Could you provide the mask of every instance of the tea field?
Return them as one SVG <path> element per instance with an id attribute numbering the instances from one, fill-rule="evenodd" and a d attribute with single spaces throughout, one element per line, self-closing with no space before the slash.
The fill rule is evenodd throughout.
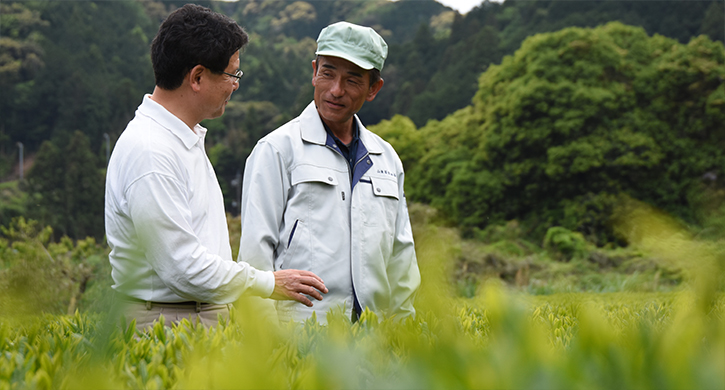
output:
<path id="1" fill-rule="evenodd" d="M 460 260 L 475 257 L 455 230 L 428 223 L 413 209 L 416 244 L 423 283 L 416 299 L 417 317 L 408 319 L 380 318 L 367 311 L 355 325 L 340 312 L 328 314 L 328 325 L 320 325 L 314 318 L 302 324 L 271 324 L 259 319 L 252 300 L 244 299 L 236 303 L 230 319 L 211 329 L 187 322 L 171 328 L 159 324 L 144 334 L 115 315 L 107 290 L 96 290 L 90 281 L 80 301 L 94 299 L 97 310 L 77 310 L 71 315 L 44 314 L 19 308 L 35 296 L 48 298 L 37 279 L 52 263 L 58 268 L 42 277 L 54 278 L 103 263 L 93 242 L 46 244 L 48 251 L 34 251 L 44 238 L 27 225 L 19 225 L 11 237 L 20 237 L 0 248 L 19 272 L 3 283 L 0 319 L 0 389 L 475 389 L 725 389 L 725 295 L 723 291 L 723 248 L 720 241 L 703 241 L 693 238 L 661 216 L 646 212 L 632 213 L 621 229 L 630 238 L 630 250 L 639 251 L 658 264 L 659 269 L 629 290 L 619 283 L 598 291 L 582 289 L 583 284 L 563 288 L 531 289 L 532 281 L 558 278 L 560 284 L 569 278 L 599 275 L 604 281 L 612 271 L 592 270 L 590 257 L 573 257 L 544 266 L 555 253 L 526 255 L 523 260 L 511 256 L 506 267 L 524 263 L 531 270 L 527 280 L 522 267 L 511 280 L 469 272 L 467 277 L 482 276 L 460 293 Z M 665 288 L 656 278 L 666 269 L 676 269 L 682 282 Z M 21 257 L 38 261 L 17 269 Z M 636 283 L 622 268 L 619 278 Z M 487 251 L 505 259 L 505 253 L 486 247 Z M 67 282 L 76 292 L 79 277 Z M 26 295 L 10 295 L 24 285 Z M 619 249 L 608 251 L 605 255 L 621 254 Z"/>
<path id="2" fill-rule="evenodd" d="M 386 319 L 381 321 L 368 311 L 356 325 L 341 315 L 332 315 L 327 327 L 313 322 L 276 327 L 255 321 L 254 313 L 240 304 L 230 320 L 211 330 L 188 322 L 172 329 L 158 325 L 149 333 L 136 333 L 132 323 L 124 328 L 99 315 L 44 316 L 12 324 L 4 321 L 0 327 L 0 389 L 198 389 L 263 388 L 306 389 L 363 388 L 415 389 L 456 388 L 487 389 L 539 388 L 552 389 L 582 388 L 593 389 L 721 389 L 725 387 L 725 299 L 721 296 L 702 312 L 693 292 L 641 294 L 563 294 L 535 297 L 509 293 L 498 284 L 490 284 L 474 299 L 440 300 L 423 305 L 416 319 L 401 321 Z"/>

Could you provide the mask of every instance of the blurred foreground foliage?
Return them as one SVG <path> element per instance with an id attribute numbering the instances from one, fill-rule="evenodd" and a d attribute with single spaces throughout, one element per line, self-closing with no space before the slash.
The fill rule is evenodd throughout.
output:
<path id="1" fill-rule="evenodd" d="M 618 232 L 641 251 L 655 254 L 659 263 L 681 268 L 683 283 L 671 292 L 561 293 L 534 296 L 490 278 L 466 298 L 459 297 L 450 276 L 457 271 L 456 259 L 466 252 L 457 230 L 435 225 L 435 212 L 426 207 L 411 207 L 423 284 L 416 301 L 416 319 L 379 318 L 369 311 L 354 325 L 341 312 L 329 314 L 326 327 L 313 319 L 301 324 L 270 324 L 259 320 L 252 303 L 242 299 L 235 306 L 230 319 L 211 329 L 185 321 L 171 329 L 159 323 L 149 332 L 137 333 L 135 325 L 118 318 L 111 303 L 105 310 L 64 315 L 17 313 L 18 305 L 32 301 L 32 294 L 0 311 L 0 389 L 31 388 L 47 389 L 146 388 L 151 389 L 306 388 L 582 388 L 721 389 L 725 384 L 725 298 L 723 293 L 724 247 L 692 236 L 671 218 L 635 201 L 620 207 Z M 4 229 L 3 256 L 35 240 L 53 254 L 65 253 L 68 259 L 82 259 L 83 248 L 94 254 L 93 246 L 66 246 L 66 253 L 45 241 L 50 232 L 20 220 L 16 226 Z M 558 250 L 570 259 L 556 264 L 575 264 L 583 254 L 561 248 L 577 248 L 578 239 L 564 239 L 567 231 L 552 232 L 546 252 Z M 505 230 L 489 231 L 484 238 L 494 241 L 513 233 L 515 225 Z M 4 268 L 0 276 L 5 279 L 10 268 Z M 7 303 L 4 287 L 1 302 Z"/>
<path id="2" fill-rule="evenodd" d="M 285 389 L 330 388 L 462 388 L 489 389 L 512 388 L 583 388 L 600 389 L 629 388 L 678 389 L 684 388 L 717 389 L 724 387 L 725 361 L 725 299 L 720 295 L 707 312 L 700 311 L 691 292 L 650 294 L 566 294 L 534 298 L 509 294 L 493 283 L 474 300 L 453 300 L 442 296 L 420 307 L 418 318 L 401 322 L 394 319 L 379 320 L 373 313 L 365 312 L 360 322 L 353 324 L 342 314 L 328 316 L 329 325 L 321 326 L 314 321 L 277 327 L 256 322 L 254 312 L 245 311 L 243 303 L 228 322 L 211 329 L 185 321 L 171 329 L 159 323 L 149 333 L 137 334 L 133 322 L 126 327 L 110 327 L 107 318 L 96 315 L 42 316 L 16 327 L 0 322 L 0 388 L 79 389 L 113 388 L 186 389 L 276 388 Z"/>

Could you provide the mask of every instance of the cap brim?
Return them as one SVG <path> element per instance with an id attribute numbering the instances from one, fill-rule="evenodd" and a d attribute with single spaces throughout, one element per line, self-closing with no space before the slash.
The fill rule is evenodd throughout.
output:
<path id="1" fill-rule="evenodd" d="M 314 54 L 321 56 L 329 56 L 341 58 L 349 61 L 356 65 L 365 70 L 370 70 L 375 68 L 374 64 L 363 59 L 357 58 L 346 53 L 332 50 L 323 51 L 318 51 Z"/>

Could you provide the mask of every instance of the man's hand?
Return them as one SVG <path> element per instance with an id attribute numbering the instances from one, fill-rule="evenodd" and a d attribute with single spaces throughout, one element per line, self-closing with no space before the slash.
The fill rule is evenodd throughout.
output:
<path id="1" fill-rule="evenodd" d="M 308 295 L 318 300 L 323 300 L 321 293 L 327 293 L 328 291 L 323 282 L 318 276 L 311 272 L 307 271 L 289 269 L 274 272 L 275 280 L 275 286 L 271 298 L 278 300 L 295 300 L 300 302 L 309 307 L 313 306 L 312 302 L 304 295 Z"/>

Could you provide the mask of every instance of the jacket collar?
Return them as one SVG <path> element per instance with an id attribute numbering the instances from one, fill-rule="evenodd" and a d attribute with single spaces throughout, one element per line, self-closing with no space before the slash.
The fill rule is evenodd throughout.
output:
<path id="1" fill-rule="evenodd" d="M 306 142 L 324 146 L 327 140 L 327 134 L 313 100 L 305 109 L 300 116 L 300 120 L 302 124 L 301 129 L 301 138 Z M 363 125 L 356 114 L 354 118 L 358 125 L 360 140 L 370 154 L 382 154 L 384 149 L 379 140 L 374 137 Z"/>
<path id="2" fill-rule="evenodd" d="M 178 138 L 179 138 L 188 150 L 193 147 L 201 140 L 203 144 L 207 129 L 197 124 L 192 132 L 186 124 L 160 104 L 151 99 L 151 95 L 145 95 L 142 103 L 138 109 L 141 114 L 148 117 L 160 125 L 168 130 Z"/>

